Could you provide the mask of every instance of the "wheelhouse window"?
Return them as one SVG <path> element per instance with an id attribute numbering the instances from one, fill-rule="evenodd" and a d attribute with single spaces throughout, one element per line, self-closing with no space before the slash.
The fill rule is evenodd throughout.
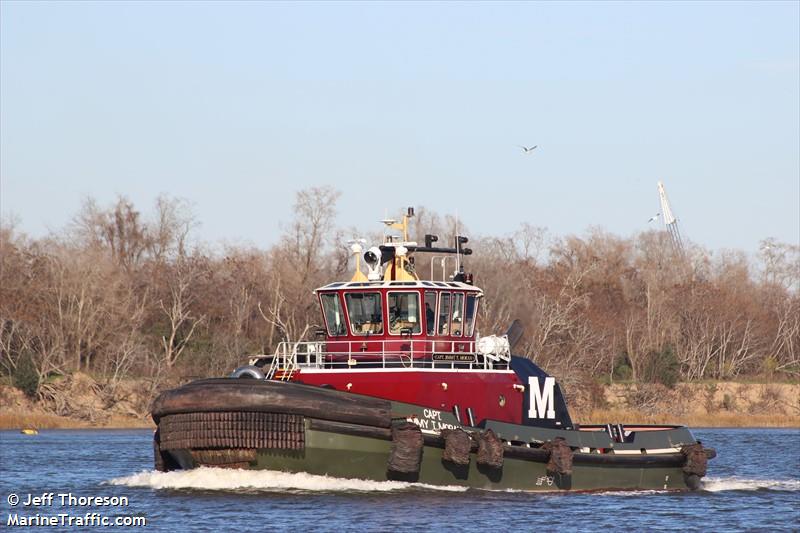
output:
<path id="1" fill-rule="evenodd" d="M 441 293 L 438 321 L 438 335 L 449 335 L 450 294 L 449 293 Z"/>
<path id="2" fill-rule="evenodd" d="M 453 296 L 453 304 L 451 322 L 451 335 L 456 336 L 461 336 L 463 331 L 463 307 L 464 293 L 455 293 Z"/>
<path id="3" fill-rule="evenodd" d="M 466 309 L 465 313 L 466 325 L 466 335 L 471 337 L 474 333 L 475 319 L 477 312 L 478 301 L 476 295 L 471 294 L 466 297 Z"/>
<path id="4" fill-rule="evenodd" d="M 320 295 L 320 300 L 322 303 L 322 313 L 325 318 L 325 323 L 328 328 L 328 335 L 335 337 L 339 335 L 343 335 L 348 332 L 344 324 L 344 317 L 342 314 L 342 308 L 340 303 L 338 294 L 329 292 Z"/>
<path id="5" fill-rule="evenodd" d="M 419 303 L 419 292 L 390 292 L 388 294 L 388 308 L 389 316 L 390 334 L 399 334 L 410 331 L 413 335 L 421 332 L 420 308 Z"/>
<path id="6" fill-rule="evenodd" d="M 436 294 L 434 291 L 425 291 L 425 309 L 426 331 L 427 335 L 433 335 L 435 332 Z"/>
<path id="7" fill-rule="evenodd" d="M 365 292 L 363 293 L 346 293 L 345 298 L 351 329 L 354 335 L 371 335 L 383 333 L 383 320 L 381 302 L 381 297 L 379 292 Z"/>

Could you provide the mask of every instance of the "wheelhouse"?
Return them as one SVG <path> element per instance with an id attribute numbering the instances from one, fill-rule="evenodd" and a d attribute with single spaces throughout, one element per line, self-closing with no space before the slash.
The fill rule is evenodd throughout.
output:
<path id="1" fill-rule="evenodd" d="M 474 357 L 466 354 L 475 354 L 476 328 L 478 306 L 483 293 L 480 289 L 464 282 L 417 281 L 337 282 L 317 289 L 316 293 L 322 312 L 324 323 L 317 336 L 325 341 L 326 361 L 333 363 L 345 361 L 363 362 L 381 359 L 398 362 L 449 361 L 474 362 Z"/>
<path id="2" fill-rule="evenodd" d="M 320 333 L 328 343 L 411 340 L 426 340 L 432 342 L 461 344 L 464 348 L 475 341 L 478 306 L 483 293 L 480 289 L 464 282 L 416 281 L 337 282 L 319 288 L 316 292 L 321 308 L 325 326 Z"/>

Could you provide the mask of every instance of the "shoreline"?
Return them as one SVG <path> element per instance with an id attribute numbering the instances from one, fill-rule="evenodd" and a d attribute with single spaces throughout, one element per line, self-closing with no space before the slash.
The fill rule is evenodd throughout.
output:
<path id="1" fill-rule="evenodd" d="M 149 417 L 145 420 L 132 417 L 112 416 L 107 422 L 99 423 L 52 414 L 42 413 L 18 413 L 6 411 L 0 414 L 0 430 L 19 430 L 30 428 L 40 430 L 63 429 L 150 429 L 155 430 L 156 426 Z"/>
<path id="2" fill-rule="evenodd" d="M 576 417 L 577 423 L 590 424 L 602 423 L 645 424 L 668 424 L 683 425 L 692 429 L 709 428 L 732 429 L 800 429 L 800 416 L 777 417 L 773 415 L 748 415 L 741 413 L 721 413 L 680 417 L 656 416 L 643 416 L 639 413 L 630 412 L 623 410 L 596 410 L 585 416 Z M 2 412 L 0 416 L 0 430 L 14 430 L 19 431 L 26 428 L 33 428 L 39 430 L 63 429 L 110 430 L 133 429 L 148 429 L 155 430 L 156 426 L 149 417 L 142 419 L 130 417 L 114 416 L 104 423 L 94 423 L 89 421 L 51 414 L 41 413 L 28 413 Z"/>
<path id="3" fill-rule="evenodd" d="M 621 423 L 625 425 L 683 425 L 691 429 L 698 428 L 773 428 L 778 429 L 783 428 L 800 429 L 800 416 L 792 415 L 753 414 L 736 412 L 694 413 L 681 416 L 670 416 L 666 414 L 646 415 L 632 410 L 598 409 L 585 416 L 572 417 L 580 423 L 587 424 Z"/>
<path id="4" fill-rule="evenodd" d="M 692 428 L 800 428 L 800 383 L 787 383 L 714 382 L 710 383 L 678 383 L 672 388 L 651 384 L 618 383 L 600 386 L 587 392 L 578 390 L 571 410 L 572 420 L 577 424 L 680 425 Z M 117 394 L 110 399 L 101 395 L 102 387 L 92 377 L 84 374 L 74 374 L 60 383 L 57 393 L 61 408 L 58 415 L 54 411 L 54 402 L 44 403 L 27 398 L 19 389 L 6 385 L 0 385 L 0 429 L 121 429 L 156 428 L 147 409 L 153 400 L 147 394 L 140 392 L 135 381 L 125 383 L 117 388 Z"/>

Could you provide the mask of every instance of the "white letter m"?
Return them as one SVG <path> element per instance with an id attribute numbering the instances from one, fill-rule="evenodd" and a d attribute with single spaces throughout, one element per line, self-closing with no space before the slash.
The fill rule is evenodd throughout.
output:
<path id="1" fill-rule="evenodd" d="M 555 419 L 554 402 L 554 393 L 555 379 L 552 377 L 545 377 L 543 390 L 540 390 L 538 377 L 529 376 L 530 405 L 528 415 L 529 418 L 542 418 Z"/>

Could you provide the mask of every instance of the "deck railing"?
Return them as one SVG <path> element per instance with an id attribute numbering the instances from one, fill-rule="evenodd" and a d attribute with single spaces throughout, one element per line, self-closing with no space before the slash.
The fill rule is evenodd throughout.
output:
<path id="1" fill-rule="evenodd" d="M 440 341 L 403 339 L 399 340 L 339 341 L 281 342 L 273 355 L 261 355 L 250 358 L 250 364 L 263 366 L 268 379 L 275 378 L 288 380 L 296 372 L 304 368 L 321 369 L 349 369 L 353 370 L 382 368 L 405 369 L 422 369 L 496 370 L 508 368 L 508 362 L 501 360 L 493 360 L 476 351 L 475 341 Z"/>

